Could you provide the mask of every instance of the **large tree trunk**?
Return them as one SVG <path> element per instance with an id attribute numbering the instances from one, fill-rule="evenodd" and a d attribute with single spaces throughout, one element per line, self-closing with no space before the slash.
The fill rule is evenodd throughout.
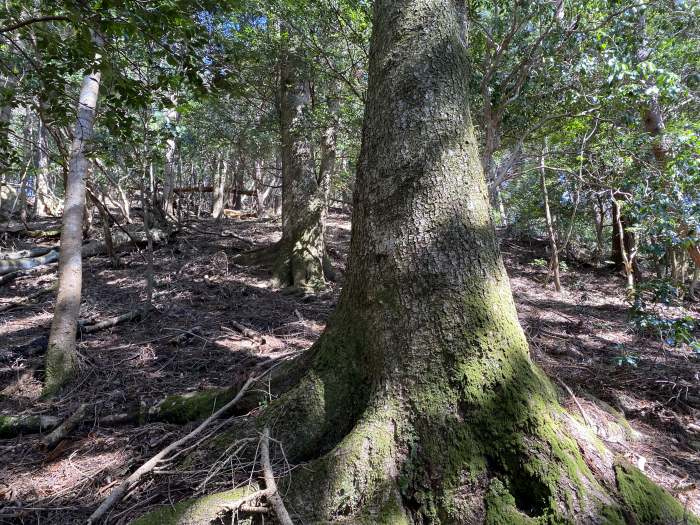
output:
<path id="1" fill-rule="evenodd" d="M 289 40 L 281 64 L 281 117 L 283 190 L 282 195 L 282 238 L 277 247 L 277 257 L 273 272 L 278 285 L 300 288 L 315 288 L 324 286 L 323 260 L 325 253 L 324 230 L 323 221 L 327 204 L 325 183 L 317 176 L 313 155 L 313 149 L 310 84 L 303 61 Z"/>
<path id="2" fill-rule="evenodd" d="M 448 0 L 376 0 L 370 56 L 369 85 L 355 196 L 349 268 L 338 306 L 320 340 L 301 358 L 305 368 L 288 370 L 299 382 L 265 408 L 257 425 L 271 427 L 272 436 L 283 444 L 287 460 L 308 463 L 291 471 L 284 499 L 295 523 L 434 524 L 625 523 L 615 501 L 607 492 L 615 485 L 611 459 L 602 445 L 593 446 L 583 438 L 579 443 L 566 433 L 577 429 L 582 437 L 589 432 L 559 407 L 553 387 L 529 358 L 526 340 L 519 324 L 489 211 L 487 189 L 479 161 L 468 108 L 465 3 Z M 138 523 L 170 523 L 207 523 L 221 508 L 221 500 L 211 496 Z M 639 490 L 629 490 L 636 506 L 645 505 L 644 476 L 622 465 L 618 479 Z M 613 477 L 589 469 L 583 455 Z M 674 518 L 684 509 L 676 503 Z"/>
<path id="3" fill-rule="evenodd" d="M 64 205 L 58 273 L 59 284 L 54 315 L 49 337 L 48 350 L 46 356 L 46 366 L 44 390 L 48 394 L 53 393 L 64 384 L 75 371 L 77 364 L 77 355 L 75 345 L 76 330 L 81 300 L 82 276 L 82 260 L 81 253 L 83 217 L 86 191 L 85 180 L 88 169 L 88 162 L 85 155 L 86 144 L 92 139 L 101 72 L 96 71 L 84 77 L 80 93 L 77 118 L 71 150 L 70 163 Z"/>
<path id="4" fill-rule="evenodd" d="M 481 523 L 525 523 L 530 516 L 564 516 L 581 523 L 599 523 L 602 510 L 619 517 L 617 509 L 590 472 L 575 441 L 565 435 L 565 422 L 571 422 L 558 405 L 552 386 L 530 360 L 526 341 L 519 324 L 489 213 L 488 194 L 478 156 L 467 104 L 467 60 L 464 12 L 461 4 L 447 0 L 376 1 L 370 64 L 370 83 L 356 187 L 349 268 L 339 305 L 323 336 L 308 354 L 309 369 L 298 384 L 268 408 L 267 416 L 276 423 L 273 433 L 293 459 L 311 461 L 305 469 L 294 470 L 287 498 L 300 523 L 344 519 L 354 523 Z"/>

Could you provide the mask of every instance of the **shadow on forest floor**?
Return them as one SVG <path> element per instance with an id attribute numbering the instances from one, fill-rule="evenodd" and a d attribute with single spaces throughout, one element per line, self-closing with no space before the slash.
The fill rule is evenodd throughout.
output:
<path id="1" fill-rule="evenodd" d="M 340 283 L 332 284 L 328 292 L 316 297 L 295 298 L 272 289 L 265 269 L 237 267 L 234 256 L 248 246 L 240 237 L 262 247 L 279 238 L 279 221 L 228 219 L 218 222 L 203 219 L 178 234 L 174 242 L 156 248 L 154 301 L 157 311 L 143 319 L 83 337 L 80 344 L 84 372 L 61 397 L 51 401 L 40 400 L 42 352 L 16 350 L 29 341 L 47 334 L 53 308 L 53 294 L 45 295 L 39 302 L 3 313 L 0 322 L 0 414 L 37 413 L 66 417 L 82 402 L 94 407 L 94 424 L 87 424 L 47 455 L 35 434 L 0 441 L 0 523 L 73 523 L 83 521 L 120 478 L 192 428 L 157 422 L 109 428 L 97 425 L 97 418 L 140 405 L 152 406 L 168 395 L 228 386 L 246 377 L 255 364 L 307 349 L 318 338 L 337 299 Z M 698 360 L 687 352 L 662 350 L 657 342 L 631 331 L 620 277 L 607 271 L 571 268 L 563 277 L 564 292 L 557 295 L 539 283 L 544 274 L 529 262 L 544 255 L 536 247 L 505 242 L 504 254 L 522 324 L 530 340 L 532 356 L 551 376 L 571 388 L 582 408 L 592 419 L 601 408 L 595 397 L 624 412 L 635 431 L 636 439 L 611 439 L 607 444 L 637 464 L 644 462 L 647 474 L 680 497 L 687 496 L 692 509 L 700 514 L 700 495 L 694 485 L 700 482 L 699 447 Z M 86 260 L 82 318 L 106 318 L 132 309 L 143 302 L 145 265 L 140 253 L 123 254 L 123 269 L 112 269 L 106 256 Z M 191 471 L 152 477 L 111 513 L 112 522 L 125 523 L 152 505 L 191 496 L 193 486 L 210 472 L 195 466 Z M 329 251 L 341 280 L 350 236 L 348 217 L 332 214 L 329 226 Z M 55 267 L 0 287 L 0 302 L 31 293 L 55 279 Z M 250 340 L 230 328 L 233 320 L 264 335 L 264 344 Z M 208 490 L 230 488 L 230 474 L 225 467 L 208 485 Z M 636 355 L 637 366 L 619 366 L 618 357 Z M 566 392 L 562 398 L 574 415 L 580 409 Z M 225 235 L 226 230 L 234 231 L 239 238 Z M 185 334 L 175 344 L 172 336 Z"/>

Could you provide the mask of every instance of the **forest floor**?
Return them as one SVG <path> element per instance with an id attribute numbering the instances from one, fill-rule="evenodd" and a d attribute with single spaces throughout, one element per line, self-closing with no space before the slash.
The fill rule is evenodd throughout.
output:
<path id="1" fill-rule="evenodd" d="M 65 418 L 86 402 L 93 417 L 49 452 L 43 448 L 39 434 L 0 440 L 0 523 L 81 523 L 118 482 L 161 449 L 194 427 L 155 422 L 106 427 L 97 420 L 141 406 L 152 407 L 168 395 L 232 385 L 246 378 L 254 368 L 305 350 L 317 339 L 338 298 L 341 282 L 331 285 L 324 295 L 296 297 L 272 289 L 266 269 L 237 266 L 234 256 L 252 245 L 264 246 L 279 238 L 279 221 L 254 219 L 198 220 L 183 228 L 170 244 L 155 247 L 154 310 L 144 318 L 81 337 L 79 348 L 82 359 L 80 377 L 60 396 L 51 400 L 40 399 L 42 356 L 38 338 L 47 336 L 53 312 L 53 293 L 45 294 L 33 303 L 0 313 L 0 414 L 41 413 Z M 629 459 L 700 515 L 700 365 L 700 359 L 689 351 L 667 348 L 656 338 L 637 333 L 630 324 L 621 277 L 610 270 L 570 265 L 563 277 L 564 290 L 560 295 L 542 286 L 545 271 L 532 262 L 544 256 L 543 244 L 505 240 L 503 250 L 521 322 L 530 342 L 533 359 L 560 385 L 562 403 L 577 417 L 593 428 L 611 449 Z M 215 465 L 190 464 L 188 470 L 160 469 L 110 513 L 110 523 L 126 523 L 155 505 L 168 504 L 202 491 L 223 490 L 240 480 L 233 473 L 236 459 L 233 455 L 219 458 Z M 113 269 L 107 257 L 88 258 L 84 265 L 84 301 L 80 317 L 103 319 L 137 308 L 145 299 L 145 263 L 142 253 L 122 253 L 122 268 Z M 331 214 L 329 228 L 330 254 L 341 281 L 351 232 L 347 215 Z M 55 279 L 55 265 L 0 287 L 0 305 L 46 286 Z M 20 249 L 37 245 L 18 237 L 7 237 L 2 248 Z M 233 325 L 234 321 L 259 333 L 264 339 L 244 337 Z M 682 312 L 700 319 L 698 305 Z"/>

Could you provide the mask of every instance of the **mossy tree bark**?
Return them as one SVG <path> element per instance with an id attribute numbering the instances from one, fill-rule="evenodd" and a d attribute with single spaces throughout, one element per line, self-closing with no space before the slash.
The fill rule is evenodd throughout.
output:
<path id="1" fill-rule="evenodd" d="M 264 418 L 293 460 L 309 462 L 306 468 L 293 471 L 286 506 L 306 523 L 346 520 L 359 523 L 624 523 L 617 499 L 612 455 L 559 406 L 554 388 L 529 358 L 527 343 L 517 317 L 489 212 L 488 195 L 469 116 L 465 5 L 447 0 L 378 0 L 375 4 L 368 96 L 354 203 L 353 228 L 348 272 L 339 305 L 323 335 L 307 356 L 307 371 L 296 385 L 269 406 Z"/>
<path id="2" fill-rule="evenodd" d="M 288 504 L 308 522 L 331 520 L 344 516 L 375 523 L 476 523 L 497 511 L 527 518 L 527 514 L 552 518 L 577 515 L 594 524 L 599 508 L 614 504 L 589 471 L 576 444 L 562 428 L 565 418 L 550 384 L 530 361 L 527 345 L 518 321 L 489 213 L 488 193 L 481 169 L 467 103 L 467 62 L 464 6 L 448 0 L 377 1 L 370 59 L 370 81 L 355 197 L 349 270 L 339 305 L 325 333 L 310 352 L 310 369 L 297 385 L 269 407 L 273 420 L 287 422 L 272 429 L 295 460 L 310 460 L 310 466 L 292 476 Z"/>
<path id="3" fill-rule="evenodd" d="M 368 95 L 356 187 L 349 266 L 338 307 L 321 338 L 294 368 L 280 372 L 272 387 L 283 389 L 282 380 L 293 385 L 267 407 L 254 424 L 271 427 L 273 437 L 284 445 L 287 459 L 308 464 L 292 471 L 283 498 L 297 523 L 448 524 L 625 523 L 614 496 L 615 480 L 612 457 L 600 443 L 589 447 L 590 433 L 559 407 L 553 387 L 529 358 L 527 343 L 519 325 L 489 212 L 488 193 L 479 160 L 468 107 L 465 3 L 448 0 L 377 0 L 374 4 Z M 593 459 L 608 472 L 594 475 L 588 465 Z M 175 523 L 207 523 L 202 519 L 184 521 L 174 516 Z"/>
<path id="4" fill-rule="evenodd" d="M 330 171 L 321 169 L 317 171 L 314 156 L 311 85 L 309 69 L 294 42 L 294 36 L 287 35 L 280 67 L 280 118 L 282 142 L 282 239 L 275 248 L 276 256 L 273 272 L 279 285 L 300 288 L 318 288 L 324 285 L 323 261 L 325 256 L 325 219 Z"/>

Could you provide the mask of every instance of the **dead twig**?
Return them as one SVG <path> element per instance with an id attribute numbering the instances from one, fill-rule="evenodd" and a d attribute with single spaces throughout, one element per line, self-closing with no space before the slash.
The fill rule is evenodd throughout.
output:
<path id="1" fill-rule="evenodd" d="M 85 419 L 87 404 L 82 403 L 74 413 L 67 418 L 57 427 L 43 438 L 42 441 L 44 445 L 48 450 L 52 449 L 63 439 L 77 426 Z"/>
<path id="2" fill-rule="evenodd" d="M 128 491 L 139 483 L 144 476 L 151 471 L 160 463 L 166 459 L 174 451 L 203 432 L 209 425 L 237 403 L 244 395 L 251 385 L 266 375 L 271 369 L 271 368 L 257 376 L 250 376 L 234 398 L 220 409 L 206 419 L 197 427 L 187 435 L 177 440 L 166 447 L 140 467 L 113 490 L 110 494 L 88 519 L 88 524 L 98 523 L 108 511 L 125 496 Z"/>
<path id="3" fill-rule="evenodd" d="M 595 425 L 592 423 L 587 414 L 584 410 L 582 406 L 573 392 L 561 379 L 556 379 L 565 389 L 571 397 L 577 406 L 583 418 L 587 425 L 593 429 L 595 429 Z"/>
<path id="4" fill-rule="evenodd" d="M 265 339 L 257 332 L 253 330 L 248 328 L 234 320 L 230 320 L 229 322 L 236 331 L 240 333 L 245 337 L 256 342 L 265 344 Z M 221 328 L 227 330 L 226 326 Z"/>
<path id="5" fill-rule="evenodd" d="M 261 446 L 261 459 L 266 490 L 272 490 L 271 494 L 267 496 L 267 500 L 269 501 L 281 525 L 294 525 L 285 507 L 282 499 L 278 492 L 270 461 L 269 446 L 269 428 L 266 427 L 263 431 Z"/>

